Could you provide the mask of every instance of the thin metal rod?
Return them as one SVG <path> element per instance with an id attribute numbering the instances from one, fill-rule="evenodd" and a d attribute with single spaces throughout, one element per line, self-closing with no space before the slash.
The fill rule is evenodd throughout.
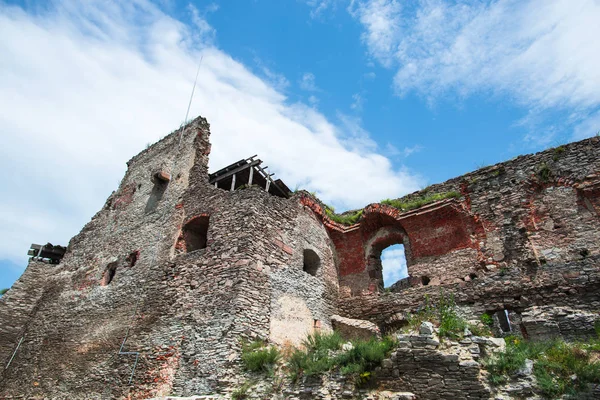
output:
<path id="1" fill-rule="evenodd" d="M 5 368 L 6 369 L 8 369 L 16 354 L 23 340 L 24 340 L 24 336 L 22 336 L 9 361 Z"/>
<path id="2" fill-rule="evenodd" d="M 135 319 L 141 299 L 141 294 L 142 288 L 138 286 L 136 296 L 137 297 L 130 323 L 119 349 L 118 355 L 136 355 L 136 359 L 129 380 L 129 384 L 131 384 L 138 361 L 139 360 L 140 352 L 123 352 L 123 349 L 128 339 L 130 331 Z M 200 70 L 203 57 L 202 55 L 199 63 L 193 87 L 187 109 L 184 124 L 181 128 L 178 143 L 178 149 L 181 148 L 181 141 L 187 127 L 189 114 Z M 153 254 L 150 263 L 150 267 L 152 267 L 156 261 L 158 251 L 157 249 L 159 244 L 162 240 L 162 233 L 158 232 L 155 242 Z M 174 157 L 171 169 L 171 174 L 173 175 L 178 161 L 177 157 Z M 166 214 L 166 208 L 162 213 L 161 218 L 163 218 Z"/>
<path id="3" fill-rule="evenodd" d="M 129 385 L 131 385 L 132 381 L 137 365 L 139 357 L 139 353 L 136 352 L 136 358 L 132 370 L 129 381 Z"/>
<path id="4" fill-rule="evenodd" d="M 180 147 L 183 134 L 187 125 L 188 118 L 195 90 L 197 83 L 197 81 L 203 58 L 203 56 L 201 56 L 201 58 L 199 62 L 197 71 L 192 91 L 190 97 L 185 117 L 184 122 L 184 126 L 182 127 L 179 139 L 178 147 Z"/>

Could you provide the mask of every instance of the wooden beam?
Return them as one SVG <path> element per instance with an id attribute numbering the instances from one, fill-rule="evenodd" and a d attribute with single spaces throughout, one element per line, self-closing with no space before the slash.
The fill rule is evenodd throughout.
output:
<path id="1" fill-rule="evenodd" d="M 255 160 L 251 162 L 243 165 L 242 165 L 223 174 L 218 176 L 215 176 L 210 182 L 210 183 L 217 182 L 229 177 L 250 167 L 257 166 L 263 161 L 259 160 Z"/>
<path id="2" fill-rule="evenodd" d="M 236 178 L 236 174 L 234 173 L 232 177 L 232 180 L 231 187 L 230 191 L 234 191 L 235 190 Z"/>
<path id="3" fill-rule="evenodd" d="M 248 182 L 248 186 L 251 186 L 252 184 L 253 179 L 254 167 L 250 167 L 249 178 Z"/>

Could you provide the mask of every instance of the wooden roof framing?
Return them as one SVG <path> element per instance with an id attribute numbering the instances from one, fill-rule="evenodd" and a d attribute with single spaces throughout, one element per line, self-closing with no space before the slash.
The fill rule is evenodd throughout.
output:
<path id="1" fill-rule="evenodd" d="M 275 180 L 273 178 L 274 174 L 267 172 L 268 167 L 261 167 L 262 161 L 255 156 L 238 161 L 209 175 L 209 183 L 221 189 L 233 191 L 243 186 L 257 185 L 261 187 L 270 194 L 281 197 L 289 198 L 290 192 L 289 188 L 279 179 Z"/>

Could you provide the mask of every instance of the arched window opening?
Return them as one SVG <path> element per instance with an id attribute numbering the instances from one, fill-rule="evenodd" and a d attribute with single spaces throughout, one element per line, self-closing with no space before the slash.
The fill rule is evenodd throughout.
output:
<path id="1" fill-rule="evenodd" d="M 209 223 L 209 216 L 200 216 L 192 219 L 183 227 L 183 235 L 185 242 L 185 248 L 188 253 L 197 250 L 206 248 L 207 244 L 207 235 Z"/>
<path id="2" fill-rule="evenodd" d="M 116 273 L 117 266 L 117 262 L 113 262 L 109 264 L 108 264 L 102 278 L 101 283 L 102 286 L 105 286 L 111 283 Z"/>
<path id="3" fill-rule="evenodd" d="M 313 276 L 317 276 L 317 274 L 320 268 L 320 259 L 318 255 L 313 250 L 309 249 L 305 249 L 303 255 L 303 270 L 309 274 Z"/>
<path id="4" fill-rule="evenodd" d="M 406 259 L 404 244 L 394 244 L 384 249 L 381 253 L 381 260 L 383 280 L 383 287 L 388 288 L 394 284 L 404 279 L 408 278 L 407 264 Z"/>

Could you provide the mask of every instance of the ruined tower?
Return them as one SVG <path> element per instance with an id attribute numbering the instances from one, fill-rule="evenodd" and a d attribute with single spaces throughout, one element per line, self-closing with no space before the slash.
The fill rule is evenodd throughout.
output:
<path id="1" fill-rule="evenodd" d="M 210 150 L 208 122 L 200 117 L 133 157 L 118 189 L 79 234 L 72 238 L 63 260 L 57 265 L 32 260 L 23 275 L 0 301 L 0 358 L 5 364 L 0 383 L 0 397 L 103 398 L 147 398 L 169 394 L 186 395 L 216 393 L 232 386 L 239 372 L 240 338 L 262 338 L 278 345 L 296 344 L 314 330 L 332 330 L 332 316 L 367 321 L 386 333 L 403 325 L 406 313 L 417 309 L 426 296 L 439 297 L 440 287 L 453 294 L 466 315 L 494 314 L 504 329 L 515 329 L 530 337 L 583 337 L 591 335 L 600 305 L 600 138 L 593 138 L 482 169 L 411 194 L 402 200 L 408 207 L 377 203 L 364 208 L 356 222 L 348 225 L 334 221 L 324 204 L 307 192 L 291 194 L 247 182 L 212 184 L 207 169 Z M 383 292 L 381 250 L 397 242 L 406 246 L 409 277 Z"/>

